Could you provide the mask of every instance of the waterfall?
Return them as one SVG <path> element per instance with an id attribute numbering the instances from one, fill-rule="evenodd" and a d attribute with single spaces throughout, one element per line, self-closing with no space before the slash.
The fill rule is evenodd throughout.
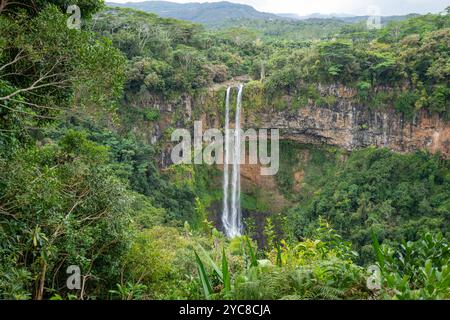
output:
<path id="1" fill-rule="evenodd" d="M 231 238 L 241 235 L 242 229 L 240 195 L 241 197 L 240 178 L 241 148 L 241 132 L 240 127 L 241 117 L 242 101 L 243 85 L 240 85 L 238 91 L 235 118 L 235 128 L 232 142 L 234 146 L 231 146 L 229 130 L 229 109 L 231 88 L 228 88 L 226 98 L 225 123 L 225 153 L 224 162 L 223 201 L 223 209 L 222 220 L 226 235 Z M 229 167 L 230 147 L 234 147 L 233 148 L 231 163 L 233 167 L 231 179 L 231 205 L 230 207 L 228 193 L 230 192 L 229 183 Z"/>
<path id="2" fill-rule="evenodd" d="M 231 87 L 228 87 L 226 92 L 225 113 L 225 125 L 224 129 L 225 137 L 225 141 L 224 166 L 223 189 L 223 205 L 222 222 L 225 230 L 228 236 L 228 230 L 230 229 L 229 216 L 228 194 L 229 192 L 229 132 L 229 109 L 230 101 Z"/>
<path id="3" fill-rule="evenodd" d="M 240 189 L 240 173 L 241 151 L 241 132 L 240 128 L 243 85 L 240 84 L 237 99 L 235 122 L 234 142 L 233 165 L 232 188 L 232 213 L 231 211 L 232 225 L 230 231 L 230 237 L 233 237 L 241 235 L 241 222 Z"/>

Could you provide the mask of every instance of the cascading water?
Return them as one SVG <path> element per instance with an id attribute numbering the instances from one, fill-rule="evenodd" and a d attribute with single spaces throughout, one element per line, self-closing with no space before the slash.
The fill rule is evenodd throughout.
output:
<path id="1" fill-rule="evenodd" d="M 232 218 L 233 224 L 231 229 L 231 233 L 230 237 L 240 236 L 242 231 L 241 224 L 241 203 L 240 198 L 241 194 L 240 175 L 241 149 L 241 130 L 240 126 L 241 120 L 242 95 L 243 91 L 243 85 L 240 84 L 237 98 L 237 102 L 235 120 L 234 146 L 233 163 L 232 195 Z"/>
<path id="2" fill-rule="evenodd" d="M 225 113 L 225 128 L 224 126 L 225 139 L 224 165 L 223 190 L 223 206 L 222 221 L 225 231 L 228 236 L 228 230 L 230 229 L 229 216 L 228 194 L 229 190 L 229 142 L 230 138 L 229 133 L 229 109 L 230 101 L 231 87 L 228 87 L 226 92 Z"/>
<path id="3" fill-rule="evenodd" d="M 227 89 L 226 99 L 225 122 L 225 144 L 224 167 L 223 196 L 223 207 L 222 220 L 225 232 L 228 237 L 233 238 L 241 235 L 242 231 L 240 193 L 240 173 L 241 151 L 241 132 L 240 127 L 241 117 L 242 101 L 243 85 L 240 85 L 238 91 L 235 118 L 235 128 L 231 145 L 230 141 L 229 116 L 231 88 Z M 230 147 L 233 147 L 232 158 L 231 163 L 233 167 L 231 179 L 231 190 L 229 187 L 229 179 Z M 228 194 L 231 191 L 231 203 L 229 203 L 229 198 Z"/>

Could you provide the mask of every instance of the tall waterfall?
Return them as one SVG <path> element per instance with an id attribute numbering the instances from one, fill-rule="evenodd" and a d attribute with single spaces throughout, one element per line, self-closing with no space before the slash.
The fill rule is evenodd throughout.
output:
<path id="1" fill-rule="evenodd" d="M 230 117 L 229 118 L 230 104 L 231 88 L 227 89 L 226 99 L 225 122 L 225 144 L 224 167 L 223 192 L 223 207 L 222 220 L 226 235 L 231 238 L 241 235 L 242 229 L 240 195 L 241 191 L 240 184 L 241 141 L 241 132 L 240 127 L 241 119 L 242 99 L 243 85 L 240 85 L 238 91 L 235 118 L 235 128 L 233 138 L 230 144 L 230 131 L 229 127 Z M 230 151 L 231 146 L 233 149 L 231 153 L 232 157 L 232 162 L 231 189 L 230 191 L 229 178 Z M 231 203 L 229 203 L 229 193 L 231 190 Z"/>
<path id="2" fill-rule="evenodd" d="M 226 92 L 225 113 L 225 128 L 224 126 L 225 139 L 224 165 L 223 190 L 223 204 L 222 221 L 225 231 L 228 236 L 228 230 L 230 229 L 229 212 L 228 196 L 229 190 L 229 142 L 230 138 L 229 133 L 229 113 L 230 101 L 231 87 L 228 87 Z"/>

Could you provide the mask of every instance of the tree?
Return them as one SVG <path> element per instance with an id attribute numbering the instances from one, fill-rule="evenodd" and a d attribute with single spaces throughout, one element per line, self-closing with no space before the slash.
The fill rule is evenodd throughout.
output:
<path id="1" fill-rule="evenodd" d="M 30 273 L 31 277 L 21 284 L 26 291 L 33 292 L 34 299 L 42 299 L 65 284 L 66 275 L 64 266 L 79 265 L 84 275 L 82 285 L 85 289 L 80 292 L 81 299 L 94 292 L 87 289 L 86 281 L 98 281 L 98 287 L 107 286 L 108 281 L 118 276 L 117 262 L 126 246 L 126 239 L 128 235 L 129 218 L 131 198 L 124 186 L 116 177 L 107 162 L 108 156 L 107 149 L 88 140 L 84 133 L 69 131 L 57 145 L 49 144 L 42 147 L 30 147 L 17 152 L 10 163 L 1 158 L 0 192 L 2 196 L 0 219 L 2 245 L 0 249 L 2 253 L 0 260 L 0 283 L 10 274 L 22 268 Z M 7 298 L 10 293 L 2 291 L 0 297 Z"/>
<path id="2" fill-rule="evenodd" d="M 25 10 L 29 16 L 35 16 L 49 5 L 54 5 L 58 7 L 61 11 L 65 12 L 68 6 L 67 1 L 63 0 L 24 0 L 20 1 L 10 0 L 0 0 L 0 14 L 13 15 L 17 13 L 21 10 Z M 69 5 L 77 5 L 80 9 L 83 19 L 88 19 L 96 12 L 103 8 L 104 4 L 104 0 L 72 0 Z"/>
<path id="3" fill-rule="evenodd" d="M 48 5 L 36 17 L 30 17 L 19 12 L 13 19 L 5 15 L 0 16 L 1 51 L 0 60 L 0 79 L 8 83 L 10 90 L 0 95 L 0 103 L 8 109 L 10 113 L 22 113 L 27 112 L 29 116 L 44 119 L 59 116 L 62 111 L 74 106 L 83 107 L 85 111 L 95 112 L 105 108 L 110 110 L 114 106 L 111 102 L 119 96 L 123 84 L 124 62 L 122 56 L 108 41 L 94 39 L 91 34 L 82 31 L 67 29 L 66 24 L 66 17 L 56 6 Z M 30 110 L 21 110 L 12 106 L 20 102 Z"/>
<path id="4" fill-rule="evenodd" d="M 334 41 L 332 42 L 326 42 L 319 45 L 320 75 L 325 81 L 334 81 L 338 80 L 342 82 L 354 82 L 360 73 L 360 65 L 355 55 L 351 44 L 344 41 Z"/>

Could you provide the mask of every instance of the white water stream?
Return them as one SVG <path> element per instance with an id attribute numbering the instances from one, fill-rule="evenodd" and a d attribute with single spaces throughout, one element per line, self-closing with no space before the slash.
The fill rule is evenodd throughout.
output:
<path id="1" fill-rule="evenodd" d="M 240 125 L 241 121 L 243 85 L 240 85 L 238 91 L 235 118 L 235 128 L 233 132 L 233 139 L 230 139 L 230 106 L 231 88 L 227 88 L 225 107 L 225 141 L 224 164 L 223 195 L 223 206 L 222 221 L 226 235 L 231 238 L 232 238 L 242 235 L 242 224 L 240 196 L 241 198 L 240 175 L 241 151 L 241 131 Z M 231 183 L 230 187 L 230 174 L 229 165 L 232 164 Z M 231 192 L 231 200 L 229 196 Z"/>

